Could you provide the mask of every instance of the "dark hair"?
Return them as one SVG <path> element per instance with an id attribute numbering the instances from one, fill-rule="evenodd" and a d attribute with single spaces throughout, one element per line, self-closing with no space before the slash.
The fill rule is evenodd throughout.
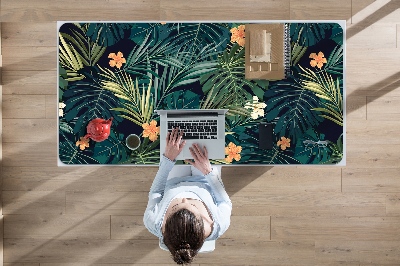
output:
<path id="1" fill-rule="evenodd" d="M 205 237 L 204 225 L 203 220 L 196 217 L 193 213 L 188 210 L 183 208 L 174 213 L 166 219 L 165 230 L 163 233 L 164 242 L 170 251 L 174 261 L 178 264 L 184 264 L 191 263 L 204 243 Z"/>

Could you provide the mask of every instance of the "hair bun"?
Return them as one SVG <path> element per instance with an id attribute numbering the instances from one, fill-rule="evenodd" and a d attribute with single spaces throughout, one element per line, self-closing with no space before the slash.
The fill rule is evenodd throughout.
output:
<path id="1" fill-rule="evenodd" d="M 182 249 L 191 249 L 190 244 L 185 242 L 181 243 L 181 244 L 179 248 Z"/>
<path id="2" fill-rule="evenodd" d="M 174 261 L 178 263 L 176 264 L 182 264 L 191 263 L 193 259 L 192 252 L 192 250 L 186 247 L 191 246 L 188 244 L 184 244 L 185 246 L 185 248 L 181 248 L 175 251 L 174 257 Z"/>

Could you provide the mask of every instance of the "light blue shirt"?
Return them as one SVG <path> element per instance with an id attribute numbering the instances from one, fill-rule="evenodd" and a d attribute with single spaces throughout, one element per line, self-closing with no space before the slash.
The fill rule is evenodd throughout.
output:
<path id="1" fill-rule="evenodd" d="M 162 224 L 167 209 L 170 203 L 179 193 L 186 192 L 191 192 L 196 194 L 205 204 L 211 213 L 214 222 L 212 232 L 206 240 L 214 240 L 220 237 L 228 228 L 230 224 L 230 219 L 232 208 L 231 200 L 226 192 L 219 172 L 217 168 L 213 168 L 209 174 L 205 175 L 199 175 L 184 177 L 177 177 L 166 180 L 175 163 L 164 156 L 161 155 L 159 169 L 157 173 L 150 189 L 148 203 L 143 220 L 146 227 L 150 232 L 159 238 L 163 238 L 162 233 Z"/>

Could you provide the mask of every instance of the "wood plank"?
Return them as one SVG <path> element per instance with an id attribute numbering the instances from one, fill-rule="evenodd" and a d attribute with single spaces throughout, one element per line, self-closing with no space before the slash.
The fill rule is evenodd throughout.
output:
<path id="1" fill-rule="evenodd" d="M 40 264 L 38 263 L 4 263 L 3 266 L 40 266 Z"/>
<path id="2" fill-rule="evenodd" d="M 39 239 L 110 239 L 110 216 L 106 215 L 66 215 L 44 214 L 26 214 L 24 215 L 6 215 L 4 221 L 4 238 L 17 238 L 26 239 L 30 238 Z M 91 229 L 95 227 L 95 231 Z"/>
<path id="3" fill-rule="evenodd" d="M 366 120 L 366 96 L 351 96 L 346 98 L 346 118 L 349 123 L 354 121 L 361 120 Z"/>
<path id="4" fill-rule="evenodd" d="M 49 62 L 57 62 L 57 46 L 8 46 L 4 48 L 3 65 L 5 71 L 35 71 L 39 70 L 47 71 L 51 70 L 56 71 L 57 65 L 55 64 L 49 64 Z M 53 38 L 57 38 L 54 35 Z"/>
<path id="5" fill-rule="evenodd" d="M 132 264 L 130 263 L 109 263 L 105 264 L 101 263 L 94 263 L 96 264 L 90 263 L 40 263 L 40 266 L 132 266 L 136 265 L 157 266 L 163 265 L 168 266 L 176 266 L 177 264 L 175 263 L 170 259 L 173 263 L 157 263 L 159 264 L 153 263 L 136 263 Z M 192 263 L 189 265 L 194 266 L 200 266 L 200 264 Z"/>
<path id="6" fill-rule="evenodd" d="M 397 240 L 400 233 L 399 222 L 400 224 L 400 217 L 322 217 L 318 216 L 302 217 L 292 217 L 288 216 L 282 217 L 277 217 L 273 216 L 271 220 L 272 227 L 271 239 L 275 241 L 288 240 L 338 240 L 363 240 L 368 241 Z"/>
<path id="7" fill-rule="evenodd" d="M 103 240 L 81 239 L 59 240 L 37 239 L 5 239 L 5 247 L 8 251 L 4 259 L 7 262 L 28 262 L 39 261 L 42 263 L 78 263 L 82 265 L 94 265 L 97 263 L 111 264 L 112 263 L 132 263 L 141 262 L 160 263 L 171 260 L 169 253 L 162 250 L 158 247 L 158 242 L 156 239 L 139 241 L 135 240 Z"/>
<path id="8" fill-rule="evenodd" d="M 6 239 L 4 244 L 9 253 L 5 257 L 5 262 L 24 262 L 41 261 L 41 263 L 73 263 L 82 262 L 82 265 L 88 264 L 93 265 L 104 263 L 105 264 L 132 263 L 145 264 L 149 263 L 158 264 L 168 263 L 172 262 L 169 252 L 165 252 L 159 248 L 157 239 L 136 241 L 137 240 L 55 240 L 46 242 L 45 240 L 17 239 Z M 250 261 L 256 265 L 307 265 L 314 264 L 314 241 L 299 241 L 295 242 L 287 241 L 281 242 L 259 241 L 237 241 L 229 239 L 219 239 L 217 242 L 216 251 L 204 254 L 199 254 L 196 258 L 195 263 L 202 264 L 215 264 L 219 265 L 227 263 L 227 257 L 233 265 L 241 265 L 246 264 Z M 53 254 L 58 254 L 57 258 Z"/>
<path id="9" fill-rule="evenodd" d="M 32 55 L 25 57 L 18 55 L 10 54 L 3 56 L 3 66 L 4 70 L 9 71 L 52 71 L 50 70 L 57 71 L 57 64 L 51 63 L 49 62 L 57 62 L 58 58 L 57 57 L 57 51 L 52 47 L 45 47 L 49 49 L 45 54 L 41 55 L 36 55 L 32 56 Z M 21 50 L 24 49 L 22 45 Z"/>
<path id="10" fill-rule="evenodd" d="M 57 191 L 52 192 L 32 191 L 3 191 L 3 215 L 18 214 L 63 214 L 65 211 L 65 193 Z"/>
<path id="11" fill-rule="evenodd" d="M 400 97 L 392 96 L 393 97 L 388 97 L 367 97 L 367 120 L 376 120 L 380 121 L 385 120 L 395 121 L 399 121 L 400 117 L 400 110 L 398 107 L 400 103 Z M 398 89 L 400 90 L 400 85 Z M 399 82 L 400 84 L 400 79 Z"/>
<path id="12" fill-rule="evenodd" d="M 368 193 L 395 193 L 400 191 L 400 181 L 398 177 L 400 176 L 400 168 L 378 168 L 374 169 L 360 168 L 343 168 L 343 192 L 348 192 L 355 193 L 359 192 Z"/>
<path id="13" fill-rule="evenodd" d="M 396 48 L 400 48 L 400 24 L 396 24 Z"/>
<path id="14" fill-rule="evenodd" d="M 369 265 L 374 264 L 380 265 L 393 264 L 397 264 L 400 260 L 400 241 L 348 241 L 326 240 L 318 240 L 316 243 L 316 252 L 315 252 L 317 259 L 320 263 L 331 262 L 344 262 L 351 261 Z"/>
<path id="15" fill-rule="evenodd" d="M 364 143 L 356 141 L 358 143 L 352 142 L 347 142 L 347 162 L 346 167 L 355 168 L 391 168 L 397 165 L 400 158 L 400 154 L 398 153 L 399 145 L 393 144 L 395 145 L 383 143 L 381 144 Z"/>
<path id="16" fill-rule="evenodd" d="M 400 75 L 398 58 L 400 57 L 400 50 L 396 48 L 377 49 L 360 49 L 349 44 L 347 47 L 346 76 L 346 84 L 347 96 L 370 96 L 381 97 L 386 95 L 387 97 L 400 96 Z"/>
<path id="17" fill-rule="evenodd" d="M 115 191 L 122 192 L 127 191 L 146 192 L 148 193 L 157 169 L 153 167 L 136 167 L 133 172 L 131 167 L 107 167 L 103 166 L 79 167 L 61 167 L 57 168 L 46 166 L 48 167 L 4 167 L 3 172 L 3 191 L 15 190 L 22 191 L 53 191 L 57 190 L 68 191 L 108 191 L 110 192 Z"/>
<path id="18" fill-rule="evenodd" d="M 4 130 L 3 139 L 3 143 L 12 142 L 23 142 L 27 143 L 31 142 L 38 143 L 48 143 L 50 139 L 52 141 L 56 141 L 57 127 L 57 121 L 54 119 L 3 119 L 3 126 Z M 45 115 L 45 111 L 43 109 L 43 115 Z"/>
<path id="19" fill-rule="evenodd" d="M 50 49 L 54 52 L 57 45 L 57 37 L 56 39 L 57 27 L 56 22 L 47 22 L 43 23 L 37 22 L 32 23 L 21 22 L 3 22 L 6 20 L 1 20 L 3 21 L 1 25 L 2 29 L 2 43 L 3 47 L 12 46 L 37 46 L 54 47 Z M 3 2 L 1 7 L 5 6 Z M 55 65 L 50 63 L 48 64 L 53 66 Z M 2 10 L 3 13 L 3 7 Z"/>
<path id="20" fill-rule="evenodd" d="M 3 245 L 4 239 L 4 217 L 1 210 L 0 221 L 0 253 L 0 265 L 4 265 L 3 257 L 4 255 L 4 243 Z M 1 166 L 0 169 L 1 171 Z"/>
<path id="21" fill-rule="evenodd" d="M 379 22 L 366 27 L 363 25 L 353 24 L 348 27 L 348 31 L 350 35 L 354 33 L 354 36 L 349 36 L 352 38 L 348 38 L 346 44 L 353 49 L 359 48 L 360 49 L 373 49 L 377 48 L 382 49 L 389 48 L 387 49 L 396 48 L 396 25 L 390 22 L 385 23 Z M 371 38 L 371 35 L 374 35 L 374 38 Z"/>
<path id="22" fill-rule="evenodd" d="M 347 134 L 346 136 L 348 143 L 361 143 L 379 145 L 383 142 L 390 143 L 394 145 L 400 144 L 400 140 L 398 137 L 398 133 L 400 130 L 400 124 L 396 121 L 374 120 L 350 120 L 347 124 L 346 130 Z"/>
<path id="23" fill-rule="evenodd" d="M 236 241 L 241 240 L 245 241 L 249 239 L 262 241 L 266 241 L 270 240 L 271 226 L 270 220 L 271 222 L 270 216 L 260 216 L 255 215 L 251 216 L 232 216 L 230 225 L 228 229 L 220 239 L 226 239 L 228 238 L 236 240 Z"/>
<path id="24" fill-rule="evenodd" d="M 367 8 L 369 8 L 367 7 L 376 1 L 377 0 L 351 0 L 352 18 L 351 22 L 353 23 L 357 23 L 357 20 L 352 17 L 357 16 L 357 12 L 358 13 L 362 11 Z"/>
<path id="25" fill-rule="evenodd" d="M 400 216 L 400 194 L 397 192 L 399 191 L 398 189 L 396 194 L 389 194 L 387 195 L 386 206 L 386 212 L 388 216 Z"/>
<path id="26" fill-rule="evenodd" d="M 68 214 L 97 213 L 107 215 L 125 215 L 128 213 L 134 215 L 143 215 L 147 206 L 148 198 L 148 192 L 104 192 L 106 191 L 98 192 L 70 192 L 66 191 L 66 211 Z"/>
<path id="27" fill-rule="evenodd" d="M 123 216 L 111 215 L 111 239 L 118 240 L 141 239 L 152 239 L 155 237 L 145 228 L 143 221 L 143 215 L 121 215 Z"/>
<path id="28" fill-rule="evenodd" d="M 376 24 L 382 22 L 386 23 L 389 22 L 394 22 L 398 21 L 399 15 L 400 13 L 398 9 L 400 5 L 398 1 L 384 0 L 352 0 L 353 10 L 352 23 L 355 24 L 362 25 L 365 29 L 371 25 Z"/>
<path id="29" fill-rule="evenodd" d="M 46 95 L 3 95 L 3 119 L 22 118 L 46 118 Z"/>
<path id="30" fill-rule="evenodd" d="M 98 5 L 98 1 L 90 0 L 83 2 L 76 0 L 71 0 L 67 6 L 62 0 L 55 0 L 50 3 L 45 0 L 36 0 L 35 5 L 31 5 L 29 0 L 11 1 L 13 0 L 2 0 L 1 21 L 24 22 L 29 22 L 46 21 L 53 22 L 59 20 L 80 21 L 84 20 L 91 21 L 117 21 L 152 20 L 158 20 L 160 7 L 159 0 L 129 0 L 105 1 L 101 3 L 101 8 L 97 12 L 93 12 L 93 7 Z"/>
<path id="31" fill-rule="evenodd" d="M 59 111 L 58 99 L 57 95 L 45 95 L 45 118 L 50 119 L 58 119 L 59 117 Z"/>
<path id="32" fill-rule="evenodd" d="M 323 191 L 328 192 L 339 192 L 341 188 L 341 169 L 338 167 L 320 167 L 317 172 L 314 167 L 237 167 L 231 166 L 233 167 L 222 167 L 222 176 L 226 190 L 230 196 L 244 189 L 246 193 L 251 192 L 258 192 L 263 193 L 276 192 L 280 191 L 284 193 L 311 191 L 319 192 Z"/>
<path id="33" fill-rule="evenodd" d="M 161 21 L 165 21 L 184 20 L 188 21 L 195 20 L 223 20 L 227 21 L 258 20 L 289 19 L 289 10 L 290 0 L 275 1 L 271 0 L 262 0 L 240 1 L 233 2 L 228 0 L 212 1 L 202 0 L 190 2 L 183 0 L 160 0 L 160 17 Z"/>
<path id="34" fill-rule="evenodd" d="M 382 193 L 327 193 L 323 192 L 303 193 L 284 193 L 280 192 L 256 193 L 252 192 L 248 193 L 243 192 L 231 197 L 233 205 L 232 215 L 237 216 L 245 216 L 249 215 L 262 216 L 302 216 L 344 217 L 353 216 L 386 216 L 386 194 Z"/>
<path id="35" fill-rule="evenodd" d="M 18 94 L 26 94 L 31 95 L 35 94 L 42 95 L 57 95 L 57 72 L 53 70 L 47 71 L 7 71 L 3 70 L 3 95 Z"/>
<path id="36" fill-rule="evenodd" d="M 53 166 L 57 166 L 57 148 L 56 139 L 52 138 L 48 138 L 44 143 L 28 143 L 24 142 L 18 143 L 3 143 L 3 167 L 9 166 L 14 167 L 20 166 L 27 167 L 32 166 L 36 167 L 40 166 L 44 167 Z"/>
<path id="37" fill-rule="evenodd" d="M 293 20 L 342 20 L 350 20 L 351 16 L 351 1 L 345 0 L 326 0 L 322 2 L 317 1 L 301 0 L 290 0 L 290 19 Z"/>
<path id="38" fill-rule="evenodd" d="M 45 61 L 50 62 L 44 57 L 50 52 L 57 52 L 57 45 L 47 46 L 24 46 L 12 45 L 14 46 L 9 46 L 3 47 L 2 51 L 10 60 L 14 57 L 24 58 L 41 57 L 42 57 L 43 61 Z M 55 37 L 57 38 L 57 34 Z M 54 32 L 53 35 L 55 34 Z"/>

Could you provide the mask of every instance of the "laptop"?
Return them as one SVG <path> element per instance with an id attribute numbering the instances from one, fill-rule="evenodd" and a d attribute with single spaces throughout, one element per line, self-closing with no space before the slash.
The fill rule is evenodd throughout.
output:
<path id="1" fill-rule="evenodd" d="M 193 159 L 189 149 L 194 142 L 201 147 L 206 146 L 209 159 L 225 159 L 225 115 L 228 110 L 226 109 L 180 109 L 178 110 L 155 110 L 160 116 L 160 155 L 165 152 L 167 133 L 176 127 L 184 131 L 183 139 L 186 140 L 186 145 L 176 159 L 178 160 Z"/>

